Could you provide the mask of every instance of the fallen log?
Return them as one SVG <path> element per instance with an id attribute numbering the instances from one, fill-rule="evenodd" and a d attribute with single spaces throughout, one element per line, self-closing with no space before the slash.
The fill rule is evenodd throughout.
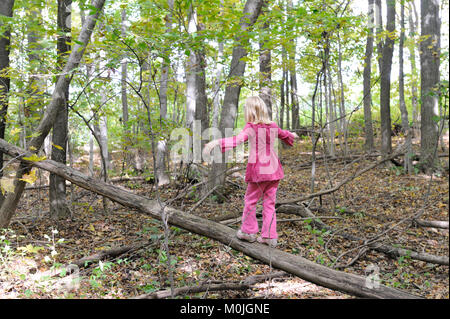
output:
<path id="1" fill-rule="evenodd" d="M 425 227 L 438 228 L 445 229 L 449 229 L 449 221 L 437 221 L 419 220 L 413 220 L 413 223 L 415 223 L 420 226 Z"/>
<path id="2" fill-rule="evenodd" d="M 277 272 L 267 275 L 260 275 L 252 276 L 243 281 L 239 282 L 226 282 L 216 283 L 206 282 L 202 283 L 197 286 L 191 286 L 176 288 L 172 291 L 169 289 L 154 292 L 137 296 L 133 299 L 162 299 L 171 297 L 173 294 L 173 297 L 190 293 L 196 293 L 210 291 L 237 290 L 246 290 L 250 289 L 254 285 L 258 283 L 271 279 L 286 276 L 286 272 Z"/>
<path id="3" fill-rule="evenodd" d="M 85 267 L 91 263 L 95 263 L 108 258 L 114 258 L 121 255 L 138 250 L 148 245 L 153 244 L 150 242 L 139 244 L 122 246 L 118 247 L 114 247 L 110 249 L 102 250 L 96 253 L 79 259 L 71 262 L 70 265 L 75 265 L 79 267 Z"/>
<path id="4" fill-rule="evenodd" d="M 49 160 L 25 162 L 58 175 L 81 187 L 99 194 L 127 207 L 161 220 L 163 208 L 168 218 L 169 224 L 218 241 L 234 249 L 274 267 L 292 274 L 312 283 L 359 297 L 370 298 L 401 298 L 408 299 L 421 297 L 410 293 L 380 284 L 374 285 L 368 282 L 368 278 L 331 269 L 325 266 L 317 264 L 305 258 L 257 243 L 251 243 L 239 240 L 235 237 L 235 230 L 220 224 L 176 209 L 169 206 L 161 207 L 157 200 L 152 200 L 122 189 L 89 176 L 55 161 Z M 30 154 L 26 151 L 8 143 L 0 138 L 0 150 L 12 156 L 16 156 L 24 161 L 22 157 Z"/>
<path id="5" fill-rule="evenodd" d="M 394 257 L 407 256 L 413 259 L 441 265 L 449 265 L 449 256 L 438 256 L 427 253 L 420 253 L 412 250 L 396 247 L 390 245 L 377 243 L 370 243 L 366 246 L 371 249 L 388 255 Z M 295 213 L 301 216 L 311 218 L 313 223 L 322 229 L 327 230 L 333 233 L 335 232 L 335 230 L 321 222 L 320 219 L 300 205 L 284 205 L 277 208 L 277 212 L 282 213 Z M 350 234 L 339 232 L 338 234 L 339 236 L 352 241 L 363 242 L 365 241 L 363 239 Z"/>

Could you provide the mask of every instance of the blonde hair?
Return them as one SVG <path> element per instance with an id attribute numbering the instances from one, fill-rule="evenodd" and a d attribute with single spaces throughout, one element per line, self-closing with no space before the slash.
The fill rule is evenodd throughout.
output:
<path id="1" fill-rule="evenodd" d="M 269 116 L 268 110 L 266 105 L 264 101 L 258 96 L 251 96 L 246 99 L 244 113 L 245 117 L 245 121 L 255 124 L 269 124 L 272 122 Z"/>

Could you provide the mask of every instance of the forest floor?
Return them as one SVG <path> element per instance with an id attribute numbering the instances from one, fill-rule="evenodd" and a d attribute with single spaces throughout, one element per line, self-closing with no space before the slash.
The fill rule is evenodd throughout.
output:
<path id="1" fill-rule="evenodd" d="M 240 281 L 254 275 L 268 274 L 277 270 L 213 240 L 172 227 L 169 240 L 171 266 L 169 271 L 162 238 L 163 228 L 159 221 L 109 201 L 108 212 L 104 214 L 102 198 L 75 186 L 68 192 L 72 199 L 72 219 L 56 222 L 49 218 L 48 188 L 26 190 L 9 230 L 0 236 L 0 298 L 129 298 L 169 288 L 171 275 L 176 287 L 194 286 L 207 281 L 212 283 Z M 327 225 L 359 237 L 367 237 L 381 233 L 394 223 L 425 209 L 421 218 L 427 220 L 448 220 L 449 196 L 449 179 L 448 172 L 440 176 L 410 175 L 395 167 L 378 166 L 350 182 L 332 194 L 315 199 L 309 208 Z M 311 220 L 291 220 L 300 216 L 278 213 L 279 249 L 295 254 L 327 266 L 351 264 L 339 270 L 365 276 L 373 268 L 383 284 L 429 298 L 449 298 L 449 267 L 415 260 L 408 257 L 393 258 L 372 250 L 363 252 L 357 247 L 362 243 L 352 242 L 326 232 L 320 231 L 311 226 Z M 178 298 L 354 298 L 346 294 L 318 286 L 290 275 L 254 285 L 251 289 L 236 291 L 211 291 L 179 296 Z M 280 156 L 286 176 L 279 184 L 278 200 L 296 197 L 310 193 L 311 166 L 306 165 L 310 159 L 311 144 L 302 140 L 292 148 L 282 150 Z M 440 256 L 449 256 L 449 229 L 428 228 L 402 223 L 388 232 L 383 238 L 383 242 Z M 242 171 L 232 175 L 222 192 L 226 199 L 223 203 L 217 195 L 213 195 L 191 212 L 205 218 L 218 219 L 238 217 L 242 214 L 245 185 Z M 51 269 L 113 247 L 149 242 L 145 247 L 80 269 L 77 275 L 80 279 L 72 289 L 57 288 L 58 277 L 42 277 Z M 332 160 L 317 162 L 315 191 L 327 188 L 330 181 L 335 185 L 354 172 L 371 164 L 376 158 L 368 158 L 353 164 Z M 115 184 L 142 195 L 156 199 L 155 189 L 150 181 L 131 180 Z M 200 189 L 193 188 L 170 205 L 188 212 L 202 196 Z M 181 194 L 186 184 L 180 180 L 159 190 L 162 201 L 172 199 Z M 357 140 L 351 153 L 362 153 Z M 230 226 L 236 228 L 241 224 L 236 223 Z M 40 183 L 46 184 L 44 177 Z"/>

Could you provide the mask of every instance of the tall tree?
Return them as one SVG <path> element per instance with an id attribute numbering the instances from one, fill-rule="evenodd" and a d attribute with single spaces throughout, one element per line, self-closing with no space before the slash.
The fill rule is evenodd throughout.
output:
<path id="1" fill-rule="evenodd" d="M 418 79 L 416 63 L 416 40 L 415 42 L 416 31 L 418 28 L 418 16 L 414 1 L 410 1 L 409 4 L 409 12 L 408 16 L 409 30 L 409 36 L 410 40 L 409 49 L 409 53 L 411 69 L 411 94 L 412 116 L 412 131 L 413 137 L 417 135 L 419 130 L 418 107 Z"/>
<path id="2" fill-rule="evenodd" d="M 299 120 L 300 120 L 299 115 L 299 107 L 297 91 L 298 87 L 297 83 L 296 64 L 296 39 L 291 39 L 289 48 L 288 52 L 289 68 L 288 67 L 289 72 L 291 104 L 291 126 L 292 130 L 298 129 L 300 125 Z M 292 0 L 288 0 L 287 5 L 288 14 L 293 14 L 288 12 L 293 10 L 293 5 Z"/>
<path id="3" fill-rule="evenodd" d="M 195 119 L 201 122 L 202 131 L 208 127 L 209 127 L 209 123 L 208 104 L 206 92 L 206 59 L 204 43 L 202 39 L 202 32 L 205 28 L 204 24 L 198 22 L 197 27 L 198 39 L 199 43 L 198 47 L 195 51 L 195 58 L 196 62 L 195 71 L 196 93 L 196 102 Z M 202 142 L 202 148 L 204 143 Z"/>
<path id="4" fill-rule="evenodd" d="M 66 151 L 68 132 L 68 112 L 69 86 L 67 86 L 62 93 L 63 97 L 61 100 L 62 105 L 58 107 L 58 112 L 53 126 L 52 139 L 53 145 L 51 155 L 52 160 L 61 163 L 66 164 L 66 159 L 67 149 Z M 60 71 L 62 71 L 66 60 L 70 51 L 71 31 L 71 10 L 72 0 L 58 0 L 57 27 L 58 31 L 57 48 L 57 64 Z M 70 216 L 70 210 L 66 202 L 66 183 L 64 179 L 59 176 L 54 174 L 50 174 L 49 192 L 50 204 L 50 214 L 53 218 L 62 219 Z"/>
<path id="5" fill-rule="evenodd" d="M 246 63 L 243 58 L 247 56 L 248 52 L 246 46 L 247 42 L 242 36 L 238 35 L 236 38 L 236 44 L 233 48 L 232 57 L 228 79 L 232 80 L 226 85 L 224 100 L 221 112 L 221 116 L 219 126 L 220 131 L 224 134 L 226 129 L 234 128 L 235 121 L 237 114 L 241 85 L 239 82 L 234 80 L 243 76 L 246 68 Z M 263 2 L 263 0 L 247 0 L 239 23 L 241 32 L 247 31 L 254 25 L 260 14 Z M 209 182 L 210 188 L 223 184 L 225 178 L 224 174 L 226 169 L 226 164 L 223 160 L 222 163 L 213 163 L 209 178 Z"/>
<path id="6" fill-rule="evenodd" d="M 206 80 L 205 66 L 206 64 L 204 46 L 201 34 L 203 27 L 199 22 L 197 14 L 197 9 L 191 3 L 190 7 L 188 27 L 189 34 L 192 35 L 191 40 L 192 41 L 186 66 L 186 127 L 192 131 L 191 140 L 191 144 L 194 148 L 198 147 L 201 148 L 203 144 L 201 132 L 194 121 L 199 121 L 202 129 L 203 130 L 209 126 L 207 109 Z M 201 152 L 194 152 L 192 156 L 201 156 Z M 195 158 L 195 160 L 200 160 L 200 158 Z"/>
<path id="7" fill-rule="evenodd" d="M 27 46 L 28 70 L 30 73 L 26 89 L 27 97 L 23 106 L 24 116 L 25 145 L 26 144 L 33 132 L 36 119 L 41 116 L 42 104 L 45 98 L 44 92 L 45 94 L 46 79 L 39 75 L 42 74 L 45 67 L 43 55 L 44 49 L 42 44 L 44 32 L 42 31 L 43 27 L 42 4 L 36 1 L 31 1 L 32 7 L 26 11 L 27 22 Z M 46 154 L 49 155 L 51 151 L 49 153 L 46 148 Z M 50 135 L 48 139 L 50 145 Z"/>
<path id="8" fill-rule="evenodd" d="M 371 105 L 372 101 L 371 88 L 371 67 L 372 63 L 373 43 L 374 13 L 374 0 L 368 0 L 368 31 L 365 54 L 364 61 L 363 84 L 364 121 L 365 143 L 365 149 L 370 152 L 374 149 L 374 141 L 372 121 L 372 116 Z"/>
<path id="9" fill-rule="evenodd" d="M 86 19 L 85 23 L 72 50 L 65 66 L 61 74 L 58 79 L 50 101 L 38 126 L 35 130 L 36 134 L 30 142 L 29 149 L 32 152 L 36 152 L 42 147 L 44 140 L 53 126 L 60 107 L 65 99 L 64 93 L 70 84 L 72 78 L 71 74 L 77 69 L 83 56 L 85 50 L 104 4 L 106 0 L 94 0 L 92 3 L 92 9 L 90 14 Z M 17 169 L 14 181 L 14 192 L 8 193 L 0 208 L 0 228 L 7 227 L 16 209 L 17 205 L 24 190 L 26 182 L 20 179 L 31 171 L 31 167 L 27 164 L 21 163 Z"/>
<path id="10" fill-rule="evenodd" d="M 10 84 L 10 79 L 8 73 L 8 69 L 10 65 L 10 46 L 11 28 L 8 23 L 4 18 L 13 16 L 13 12 L 14 0 L 6 0 L 0 2 L 0 138 L 5 139 L 6 122 L 6 118 L 8 107 Z M 3 152 L 0 150 L 0 169 L 2 169 L 4 163 Z M 4 198 L 2 193 L 0 193 L 0 207 Z M 3 175 L 3 169 L 0 172 L 0 179 Z"/>
<path id="11" fill-rule="evenodd" d="M 394 37 L 395 27 L 395 16 L 396 12 L 395 5 L 395 0 L 386 0 L 387 13 L 386 30 L 387 35 L 384 40 L 382 51 L 381 63 L 380 86 L 380 100 L 381 134 L 381 150 L 382 154 L 389 154 L 392 152 L 391 131 L 391 123 L 390 100 L 391 78 L 392 60 L 395 41 Z"/>
<path id="12" fill-rule="evenodd" d="M 122 113 L 123 137 L 123 141 L 124 163 L 123 161 L 124 166 L 129 167 L 131 163 L 131 158 L 129 148 L 132 143 L 130 138 L 129 115 L 129 110 L 127 88 L 128 66 L 127 57 L 123 56 L 121 63 L 121 91 Z M 121 34 L 122 38 L 126 38 L 127 34 L 127 28 L 126 24 L 127 20 L 127 12 L 125 6 L 121 12 Z"/>
<path id="13" fill-rule="evenodd" d="M 189 54 L 186 63 L 186 126 L 188 129 L 192 129 L 194 123 L 197 97 L 196 82 L 196 55 L 193 49 L 188 50 Z M 191 2 L 189 10 L 188 21 L 188 34 L 193 35 L 197 30 L 196 19 L 197 21 L 196 11 Z"/>
<path id="14" fill-rule="evenodd" d="M 163 63 L 161 71 L 159 95 L 160 107 L 160 126 L 164 127 L 168 118 L 167 112 L 168 100 L 167 94 L 170 66 L 170 53 L 169 46 L 168 44 L 163 53 Z M 162 137 L 157 141 L 156 152 L 156 162 L 155 173 L 157 182 L 159 186 L 165 185 L 170 182 L 169 174 L 166 171 L 167 145 L 166 138 Z M 172 13 L 174 5 L 174 0 L 168 0 L 168 12 L 165 18 L 165 26 L 168 33 L 172 31 Z"/>
<path id="15" fill-rule="evenodd" d="M 439 6 L 439 0 L 421 0 L 421 36 L 422 40 L 420 44 L 421 88 L 420 96 L 421 100 L 421 140 L 420 159 L 421 165 L 426 171 L 431 170 L 436 166 L 436 152 L 439 134 L 438 128 L 439 116 L 439 92 L 440 72 L 439 68 L 440 64 L 440 29 Z"/>
<path id="16" fill-rule="evenodd" d="M 376 29 L 377 45 L 376 49 L 379 72 L 381 75 L 382 69 L 382 58 L 383 42 L 382 38 L 383 26 L 382 3 L 381 0 L 375 0 L 375 19 Z"/>
<path id="17" fill-rule="evenodd" d="M 282 46 L 282 73 L 280 87 L 280 120 L 279 124 L 280 128 L 284 129 L 285 108 L 287 108 L 285 98 L 285 79 L 287 70 L 286 67 L 286 51 L 284 46 Z"/>
<path id="18" fill-rule="evenodd" d="M 272 104 L 271 81 L 271 50 L 268 46 L 267 35 L 270 25 L 269 19 L 267 18 L 268 6 L 268 1 L 264 0 L 262 11 L 265 17 L 264 22 L 261 28 L 261 38 L 259 42 L 260 50 L 259 60 L 260 74 L 260 97 L 265 103 L 268 109 L 269 117 L 272 118 Z"/>
<path id="19" fill-rule="evenodd" d="M 401 32 L 400 30 L 399 51 L 399 101 L 401 116 L 402 130 L 406 140 L 406 144 L 407 150 L 404 157 L 404 167 L 408 174 L 412 174 L 412 157 L 411 159 L 412 143 L 409 121 L 408 116 L 408 111 L 406 107 L 405 96 L 404 73 L 404 56 L 403 52 L 405 39 L 405 15 L 404 11 L 405 5 L 404 0 L 401 0 L 401 7 L 400 24 Z"/>

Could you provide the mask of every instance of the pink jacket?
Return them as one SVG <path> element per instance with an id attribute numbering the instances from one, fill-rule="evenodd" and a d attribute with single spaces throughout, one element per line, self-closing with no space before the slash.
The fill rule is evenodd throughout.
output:
<path id="1" fill-rule="evenodd" d="M 219 140 L 222 152 L 230 150 L 248 140 L 250 144 L 250 151 L 246 171 L 245 182 L 257 182 L 279 180 L 285 176 L 279 159 L 274 149 L 274 142 L 277 137 L 291 147 L 294 141 L 294 135 L 289 131 L 280 129 L 273 121 L 271 124 L 259 124 L 247 123 L 241 132 L 237 135 Z"/>

